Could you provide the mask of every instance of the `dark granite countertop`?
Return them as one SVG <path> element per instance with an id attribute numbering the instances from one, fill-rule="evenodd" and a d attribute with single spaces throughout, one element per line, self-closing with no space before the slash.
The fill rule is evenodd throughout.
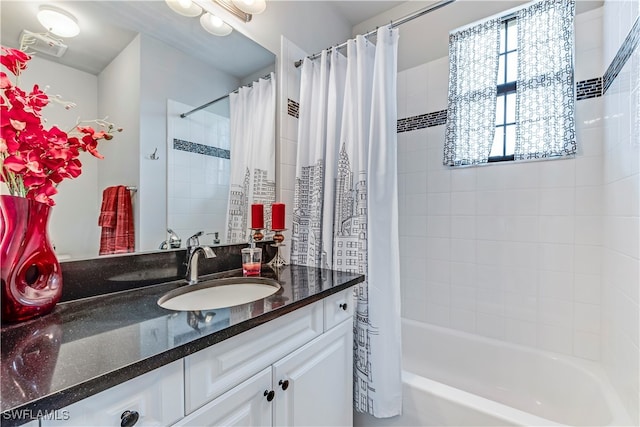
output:
<path id="1" fill-rule="evenodd" d="M 261 300 L 235 307 L 201 312 L 174 312 L 157 306 L 157 299 L 170 290 L 184 285 L 184 281 L 177 281 L 57 304 L 53 313 L 15 325 L 3 325 L 1 330 L 0 403 L 2 425 L 17 425 L 29 420 L 15 420 L 16 415 L 41 411 L 51 411 L 61 408 L 205 348 L 354 285 L 364 280 L 363 275 L 299 266 L 285 266 L 277 273 L 264 266 L 262 276 L 277 279 L 282 287 L 276 294 Z M 241 270 L 234 270 L 203 277 L 234 277 L 242 275 Z"/>

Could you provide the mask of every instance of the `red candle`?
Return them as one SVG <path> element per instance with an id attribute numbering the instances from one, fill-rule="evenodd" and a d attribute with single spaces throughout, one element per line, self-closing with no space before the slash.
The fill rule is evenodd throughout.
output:
<path id="1" fill-rule="evenodd" d="M 264 229 L 264 208 L 263 204 L 251 204 L 251 228 L 256 229 Z"/>
<path id="2" fill-rule="evenodd" d="M 282 203 L 272 203 L 272 230 L 281 230 L 285 229 L 285 205 Z"/>

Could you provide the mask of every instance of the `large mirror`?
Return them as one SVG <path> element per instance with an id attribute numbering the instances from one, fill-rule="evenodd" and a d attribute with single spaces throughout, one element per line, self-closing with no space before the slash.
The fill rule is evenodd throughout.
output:
<path id="1" fill-rule="evenodd" d="M 172 228 L 182 240 L 182 248 L 193 229 L 204 231 L 201 242 L 206 244 L 225 243 L 227 206 L 229 187 L 229 100 L 225 98 L 183 119 L 179 115 L 214 100 L 275 71 L 275 55 L 236 31 L 224 37 L 211 35 L 203 29 L 197 17 L 189 18 L 173 12 L 163 0 L 148 1 L 4 1 L 0 4 L 2 45 L 19 49 L 25 31 L 42 34 L 46 31 L 35 17 L 42 6 L 54 6 L 74 15 L 80 27 L 80 34 L 72 38 L 61 38 L 61 45 L 50 46 L 43 39 L 34 42 L 49 52 L 37 52 L 20 78 L 20 87 L 29 88 L 34 84 L 46 87 L 48 95 L 60 95 L 62 100 L 77 104 L 67 111 L 62 103 L 54 102 L 43 110 L 48 124 L 57 124 L 63 130 L 70 130 L 79 118 L 83 120 L 104 118 L 124 129 L 110 141 L 102 141 L 97 149 L 106 158 L 99 160 L 82 152 L 82 175 L 76 179 L 63 181 L 58 188 L 49 226 L 50 237 L 60 259 L 90 258 L 98 255 L 100 236 L 99 218 L 104 188 L 121 185 L 130 187 L 133 208 L 136 251 L 157 251 L 167 236 L 166 228 Z M 191 200 L 188 195 L 197 193 L 199 200 Z M 203 203 L 203 193 L 212 200 Z"/>

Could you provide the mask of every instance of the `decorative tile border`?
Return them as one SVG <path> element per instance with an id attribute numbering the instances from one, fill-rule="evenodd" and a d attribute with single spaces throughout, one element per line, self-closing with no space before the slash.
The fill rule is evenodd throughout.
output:
<path id="1" fill-rule="evenodd" d="M 226 159 L 230 159 L 230 150 L 220 148 L 178 139 L 173 138 L 173 148 L 177 150 L 185 151 L 204 155 Z"/>
<path id="2" fill-rule="evenodd" d="M 627 36 L 621 45 L 616 55 L 607 69 L 603 77 L 603 94 L 607 91 L 633 53 L 640 40 L 640 16 L 635 22 Z"/>
<path id="3" fill-rule="evenodd" d="M 434 126 L 445 125 L 447 116 L 447 109 L 434 112 L 397 120 L 397 133 L 399 133 L 426 128 Z M 599 77 L 582 81 L 576 83 L 576 100 L 582 100 L 602 96 L 603 92 L 602 88 L 603 84 L 603 78 Z"/>
<path id="4" fill-rule="evenodd" d="M 434 112 L 397 120 L 397 133 L 399 133 L 436 126 L 443 125 L 446 123 L 447 113 L 447 109 Z"/>
<path id="5" fill-rule="evenodd" d="M 397 119 L 397 133 L 407 132 L 430 127 L 443 125 L 446 124 L 447 109 L 433 112 L 401 119 Z M 580 81 L 576 83 L 576 100 L 578 101 L 602 96 L 604 92 L 604 82 L 606 77 L 606 73 L 604 77 L 598 77 L 591 79 Z M 299 119 L 299 103 L 288 98 L 288 114 Z M 634 26 L 636 33 L 640 34 L 638 20 Z M 636 36 L 635 42 L 626 42 L 628 47 L 633 43 L 637 44 L 639 37 Z M 627 55 L 627 59 L 634 50 L 630 49 Z M 612 69 L 614 63 L 608 68 Z"/>
<path id="6" fill-rule="evenodd" d="M 291 99 L 288 99 L 287 106 L 288 111 L 288 115 L 292 116 L 296 118 L 299 118 L 299 103 Z"/>
<path id="7" fill-rule="evenodd" d="M 593 98 L 597 97 L 602 96 L 603 90 L 603 80 L 601 76 L 596 78 L 582 81 L 576 83 L 576 100 L 580 100 Z"/>

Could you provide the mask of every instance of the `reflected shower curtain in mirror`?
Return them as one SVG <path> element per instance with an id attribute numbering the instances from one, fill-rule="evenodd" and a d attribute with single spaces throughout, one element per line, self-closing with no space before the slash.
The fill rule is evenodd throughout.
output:
<path id="1" fill-rule="evenodd" d="M 356 314 L 354 318 L 354 409 L 379 417 L 388 417 L 401 414 L 401 401 L 399 259 L 397 189 L 397 117 L 396 94 L 398 30 L 385 27 L 378 30 L 376 46 L 361 36 L 347 42 L 347 58 L 334 50 L 322 53 L 318 60 L 305 59 L 302 67 L 300 109 L 291 256 L 292 263 L 366 274 L 366 281 L 357 287 Z"/>
<path id="2" fill-rule="evenodd" d="M 243 86 L 235 93 L 230 93 L 230 172 L 229 199 L 227 215 L 227 243 L 247 242 L 249 238 L 249 206 L 254 203 L 262 203 L 265 208 L 264 212 L 265 226 L 268 231 L 271 227 L 271 205 L 275 200 L 275 120 L 276 98 L 275 75 L 271 73 L 270 79 L 260 79 L 251 86 Z"/>

